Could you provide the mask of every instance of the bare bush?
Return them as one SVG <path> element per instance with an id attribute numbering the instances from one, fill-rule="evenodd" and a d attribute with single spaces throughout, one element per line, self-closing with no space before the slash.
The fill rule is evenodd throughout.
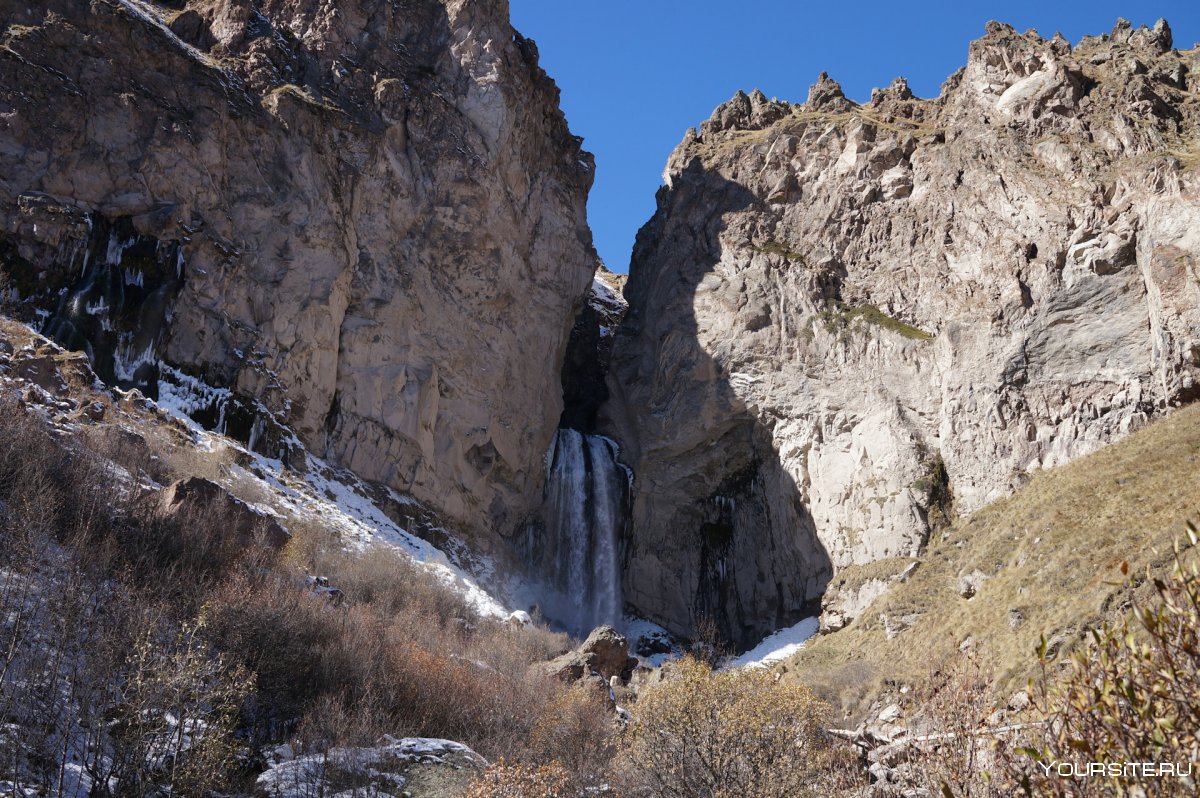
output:
<path id="1" fill-rule="evenodd" d="M 464 798 L 576 798 L 580 794 L 574 786 L 571 772 L 558 763 L 534 765 L 510 764 L 502 759 L 484 771 Z"/>
<path id="2" fill-rule="evenodd" d="M 804 686 L 780 683 L 765 669 L 741 669 L 714 672 L 703 662 L 689 656 L 674 664 L 667 680 L 644 690 L 635 709 L 635 719 L 621 738 L 621 765 L 632 794 L 671 798 L 791 798 L 822 794 L 819 780 L 828 743 L 821 730 L 829 709 Z"/>
<path id="3" fill-rule="evenodd" d="M 997 723 L 995 681 L 984 654 L 977 650 L 969 650 L 940 670 L 933 673 L 917 696 L 915 703 L 924 717 L 922 725 L 929 734 L 913 736 L 901 744 L 907 745 L 907 758 L 919 784 L 923 782 L 932 795 L 951 795 L 960 798 L 1005 798 L 1013 794 L 1014 786 L 1008 773 L 1014 750 L 1026 736 L 1030 727 L 1023 723 Z"/>
<path id="4" fill-rule="evenodd" d="M 429 615 L 449 624 L 458 619 L 471 622 L 477 614 L 470 608 L 462 594 L 449 588 L 407 555 L 391 547 L 376 543 L 362 552 L 333 551 L 323 554 L 320 571 L 341 589 L 352 603 L 371 605 L 375 611 L 386 617 L 403 612 Z"/>
<path id="5" fill-rule="evenodd" d="M 536 762 L 561 764 L 573 775 L 576 787 L 596 786 L 604 777 L 615 751 L 616 731 L 608 713 L 607 698 L 590 684 L 577 684 L 553 694 L 543 706 L 531 729 L 529 744 L 531 759 Z"/>
<path id="6" fill-rule="evenodd" d="M 602 773 L 610 756 L 613 717 L 599 697 L 571 689 L 532 666 L 568 649 L 566 636 L 479 617 L 452 587 L 405 555 L 382 546 L 347 554 L 315 523 L 303 528 L 304 562 L 278 558 L 229 531 L 238 526 L 221 505 L 200 503 L 167 515 L 145 481 L 156 464 L 148 452 L 112 452 L 123 440 L 117 433 L 75 438 L 54 432 L 16 405 L 2 406 L 0 432 L 13 446 L 0 451 L 0 679 L 0 750 L 0 776 L 18 773 L 41 790 L 73 780 L 78 794 L 121 782 L 137 793 L 145 785 L 176 785 L 178 794 L 196 794 L 216 783 L 216 771 L 236 772 L 232 749 L 224 745 L 236 717 L 239 735 L 252 747 L 296 739 L 307 752 L 372 744 L 383 735 L 453 737 L 488 755 L 541 764 L 563 759 L 574 772 Z M 303 576 L 319 568 L 346 597 L 339 607 L 305 585 Z"/>

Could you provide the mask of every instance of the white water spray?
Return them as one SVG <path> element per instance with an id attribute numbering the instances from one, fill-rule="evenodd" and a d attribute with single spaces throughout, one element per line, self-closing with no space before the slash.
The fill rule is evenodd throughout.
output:
<path id="1" fill-rule="evenodd" d="M 621 618 L 622 603 L 620 587 L 619 542 L 629 487 L 629 471 L 617 461 L 618 447 L 610 439 L 560 428 L 551 450 L 544 510 L 544 531 L 539 540 L 531 541 L 531 563 L 549 584 L 541 612 L 576 635 L 584 635 L 600 623 L 617 624 Z"/>

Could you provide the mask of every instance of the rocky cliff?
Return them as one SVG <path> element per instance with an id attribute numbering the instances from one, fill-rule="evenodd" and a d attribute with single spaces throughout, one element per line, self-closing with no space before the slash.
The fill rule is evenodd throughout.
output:
<path id="1" fill-rule="evenodd" d="M 1030 472 L 1087 454 L 1200 393 L 1200 50 L 1175 51 L 1166 23 L 1136 30 L 1121 21 L 1110 34 L 1075 45 L 992 23 L 936 99 L 916 99 L 901 78 L 860 106 L 823 74 L 802 106 L 739 93 L 682 142 L 669 159 L 656 213 L 638 236 L 626 291 L 630 314 L 618 333 L 601 429 L 617 438 L 637 477 L 625 595 L 635 609 L 687 635 L 704 616 L 740 644 L 811 611 L 837 568 L 918 553 L 947 513 L 966 513 L 1013 490 Z"/>
<path id="2" fill-rule="evenodd" d="M 538 66 L 536 47 L 511 29 L 506 3 L 457 0 L 52 0 L 37 4 L 0 0 L 0 268 L 9 298 L 42 315 L 56 339 L 92 353 L 98 374 L 157 395 L 161 387 L 224 429 L 239 409 L 243 440 L 285 455 L 262 435 L 265 419 L 286 423 L 307 449 L 430 504 L 464 527 L 510 532 L 540 503 L 546 451 L 561 413 L 560 370 L 569 332 L 596 265 L 584 211 L 594 164 L 559 112 L 557 88 Z M 239 401 L 211 407 L 212 387 Z"/>

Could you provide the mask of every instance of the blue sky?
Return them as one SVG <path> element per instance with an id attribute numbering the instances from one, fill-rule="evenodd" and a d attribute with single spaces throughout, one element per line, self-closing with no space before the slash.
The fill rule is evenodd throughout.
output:
<path id="1" fill-rule="evenodd" d="M 626 272 L 635 232 L 653 214 L 655 193 L 668 155 L 689 127 L 695 126 L 738 90 L 761 88 L 767 95 L 800 103 L 822 69 L 840 82 L 851 99 L 866 101 L 872 88 L 885 86 L 895 77 L 903 74 L 918 97 L 936 96 L 943 80 L 965 63 L 968 42 L 982 35 L 987 20 L 996 19 L 1049 36 L 1059 30 L 1074 44 L 1084 35 L 1108 32 L 1119 16 L 1147 26 L 1164 16 L 1174 30 L 1176 47 L 1184 50 L 1200 40 L 1200 2 L 1180 0 L 1004 2 L 947 3 L 849 2 L 670 0 L 509 0 L 514 27 L 538 43 L 542 64 L 561 87 L 563 108 L 573 130 L 597 158 L 597 177 L 588 206 L 597 248 L 610 269 Z"/>

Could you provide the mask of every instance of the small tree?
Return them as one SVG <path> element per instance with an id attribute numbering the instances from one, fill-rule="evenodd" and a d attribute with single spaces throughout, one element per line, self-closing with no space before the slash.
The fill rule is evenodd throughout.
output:
<path id="1" fill-rule="evenodd" d="M 132 637 L 131 646 L 115 670 L 102 675 L 107 686 L 108 706 L 103 709 L 110 721 L 102 726 L 103 733 L 95 742 L 95 755 L 85 767 L 98 787 L 93 794 L 105 795 L 104 786 L 115 780 L 121 795 L 150 794 L 165 786 L 175 794 L 203 795 L 226 784 L 234 772 L 235 750 L 233 736 L 241 704 L 250 688 L 248 678 L 240 669 L 227 667 L 200 636 L 204 623 L 203 617 L 179 630 L 172 641 L 164 636 L 164 624 L 151 612 L 130 619 L 140 626 Z"/>
<path id="2" fill-rule="evenodd" d="M 673 665 L 671 674 L 661 683 L 645 690 L 636 705 L 635 718 L 621 739 L 621 764 L 633 793 L 645 792 L 665 798 L 797 798 L 816 794 L 827 744 L 820 728 L 829 711 L 804 685 L 780 683 L 764 668 L 713 671 L 707 664 L 689 656 Z"/>

